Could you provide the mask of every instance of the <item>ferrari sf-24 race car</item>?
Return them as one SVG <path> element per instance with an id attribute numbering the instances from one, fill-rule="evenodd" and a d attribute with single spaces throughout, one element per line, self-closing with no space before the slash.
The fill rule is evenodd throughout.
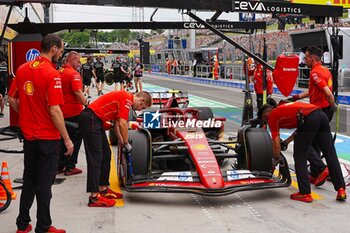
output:
<path id="1" fill-rule="evenodd" d="M 188 96 L 186 92 L 176 91 L 151 93 L 155 103 L 161 106 L 155 110 L 147 110 L 137 117 L 131 117 L 129 133 L 129 141 L 133 148 L 130 154 L 123 152 L 122 147 L 118 147 L 117 169 L 120 185 L 129 192 L 183 192 L 214 196 L 227 195 L 239 191 L 273 188 L 287 187 L 292 183 L 287 162 L 282 154 L 282 159 L 275 169 L 272 163 L 272 144 L 270 135 L 264 128 L 256 128 L 248 124 L 243 126 L 238 132 L 236 140 L 222 140 L 225 118 L 215 118 L 211 109 L 207 107 L 188 107 Z"/>

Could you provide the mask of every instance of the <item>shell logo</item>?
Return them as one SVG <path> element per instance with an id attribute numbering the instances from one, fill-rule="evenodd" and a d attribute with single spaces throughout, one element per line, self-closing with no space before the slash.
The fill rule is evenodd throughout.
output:
<path id="1" fill-rule="evenodd" d="M 192 149 L 200 151 L 207 150 L 208 148 L 208 146 L 204 144 L 196 144 L 192 146 Z"/>
<path id="2" fill-rule="evenodd" d="M 34 61 L 30 64 L 31 68 L 37 69 L 36 68 L 40 67 L 38 66 L 42 64 L 42 62 L 40 61 Z"/>
<path id="3" fill-rule="evenodd" d="M 32 82 L 30 81 L 26 81 L 28 82 L 25 82 L 24 86 L 24 90 L 27 95 L 33 95 L 34 93 L 34 86 Z"/>
<path id="4" fill-rule="evenodd" d="M 331 77 L 328 81 L 328 87 L 330 87 L 330 89 L 333 85 L 332 79 Z"/>

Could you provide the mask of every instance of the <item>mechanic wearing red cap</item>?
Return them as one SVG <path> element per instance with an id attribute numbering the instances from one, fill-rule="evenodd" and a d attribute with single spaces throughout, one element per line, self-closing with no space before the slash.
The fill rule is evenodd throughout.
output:
<path id="1" fill-rule="evenodd" d="M 35 232 L 48 232 L 65 233 L 65 230 L 57 229 L 51 225 L 52 223 L 50 212 L 50 203 L 52 195 L 51 188 L 56 175 L 59 157 L 60 137 L 62 137 L 66 148 L 67 148 L 66 155 L 72 154 L 74 147 L 65 127 L 64 120 L 60 107 L 63 101 L 60 76 L 56 69 L 56 64 L 63 52 L 63 43 L 59 36 L 52 34 L 48 34 L 43 39 L 41 44 L 42 48 L 42 53 L 35 60 L 27 62 L 19 67 L 16 73 L 16 77 L 13 81 L 9 93 L 9 103 L 14 110 L 19 113 L 19 125 L 24 137 L 24 162 L 23 185 L 20 202 L 20 211 L 16 223 L 18 228 L 17 233 L 26 233 L 32 230 L 30 215 L 30 209 L 36 196 L 37 204 L 37 220 Z"/>
<path id="2" fill-rule="evenodd" d="M 255 61 L 256 66 L 255 67 L 254 71 L 254 75 L 252 79 L 253 83 L 254 83 L 254 87 L 256 95 L 257 106 L 258 110 L 260 109 L 263 104 L 263 75 L 264 71 L 263 70 L 263 65 L 261 64 L 257 61 Z M 267 92 L 267 97 L 272 94 L 273 90 L 273 87 L 272 74 L 270 70 L 266 70 Z M 261 58 L 261 54 L 258 53 L 254 55 L 258 56 L 257 57 Z"/>
<path id="3" fill-rule="evenodd" d="M 124 90 L 124 77 L 126 76 L 127 72 L 124 68 L 121 60 L 119 56 L 117 56 L 116 59 L 116 61 L 112 63 L 111 68 L 113 69 L 114 79 L 115 87 L 115 91 L 120 90 Z M 117 84 L 118 82 L 120 85 L 120 89 L 118 89 Z"/>
<path id="4" fill-rule="evenodd" d="M 88 106 L 88 101 L 85 97 L 82 90 L 83 88 L 82 79 L 80 75 L 77 70 L 81 67 L 80 56 L 77 52 L 71 51 L 68 55 L 65 63 L 59 71 L 61 76 L 62 86 L 62 91 L 64 100 L 64 104 L 60 106 L 66 122 L 75 123 L 78 125 L 78 117 L 83 109 L 83 105 Z M 82 137 L 79 128 L 67 124 L 67 130 L 70 137 L 73 142 L 74 146 L 74 152 L 70 157 L 64 156 L 64 148 L 61 150 L 58 171 L 57 173 L 64 172 L 64 175 L 68 176 L 82 173 L 82 170 L 76 167 L 79 152 L 82 141 Z M 61 149 L 63 145 L 61 142 Z"/>
<path id="5" fill-rule="evenodd" d="M 121 198 L 122 194 L 114 191 L 109 188 L 109 178 L 110 170 L 111 150 L 103 126 L 104 122 L 114 121 L 115 131 L 118 138 L 118 142 L 130 153 L 132 148 L 128 141 L 128 122 L 129 111 L 132 107 L 135 111 L 147 108 L 152 105 L 152 96 L 147 92 L 139 92 L 133 95 L 125 91 L 114 91 L 100 97 L 91 104 L 80 114 L 79 123 L 83 137 L 87 161 L 88 166 L 87 185 L 87 192 L 91 192 L 88 207 L 112 207 L 115 203 L 115 199 Z"/>
<path id="6" fill-rule="evenodd" d="M 332 92 L 332 76 L 330 72 L 327 68 L 322 66 L 321 62 L 322 52 L 320 48 L 316 47 L 309 47 L 306 51 L 305 58 L 305 62 L 308 67 L 311 68 L 309 86 L 308 90 L 298 94 L 292 96 L 294 101 L 308 97 L 309 97 L 310 103 L 315 105 L 321 108 L 328 118 L 329 122 L 331 122 L 333 115 L 333 113 L 337 111 L 337 107 Z M 327 166 L 323 162 L 320 156 L 320 148 L 316 145 L 311 148 L 308 157 L 309 162 L 310 160 L 310 168 L 311 174 L 310 181 L 317 186 L 322 185 L 328 176 L 329 172 Z"/>
<path id="7" fill-rule="evenodd" d="M 295 163 L 295 169 L 299 188 L 299 192 L 291 195 L 290 199 L 307 202 L 312 202 L 310 185 L 308 177 L 307 162 L 307 155 L 310 147 L 315 143 L 317 143 L 324 154 L 329 168 L 329 173 L 335 189 L 337 192 L 336 200 L 343 201 L 346 199 L 345 185 L 340 166 L 333 141 L 327 116 L 319 107 L 311 104 L 299 102 L 282 104 L 275 108 L 267 104 L 263 105 L 258 114 L 258 118 L 263 121 L 267 122 L 271 132 L 273 143 L 273 154 L 275 161 L 279 159 L 281 150 L 280 139 L 280 129 L 283 128 L 289 129 L 296 128 L 298 129 L 294 135 L 294 147 L 293 156 Z"/>

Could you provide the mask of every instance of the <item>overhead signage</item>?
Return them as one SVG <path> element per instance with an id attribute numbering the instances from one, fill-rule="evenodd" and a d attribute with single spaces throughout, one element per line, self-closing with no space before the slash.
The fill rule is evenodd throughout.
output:
<path id="1" fill-rule="evenodd" d="M 252 12 L 257 13 L 276 14 L 274 13 L 281 14 L 297 14 L 317 16 L 321 16 L 338 17 L 342 15 L 342 7 L 339 5 L 329 6 L 325 6 L 325 4 L 315 4 L 310 8 L 310 4 L 291 2 L 274 2 L 271 1 L 267 2 L 258 1 L 256 0 L 252 1 L 246 0 L 247 1 L 234 0 L 233 5 L 234 3 L 234 11 L 241 12 Z M 306 0 L 299 0 L 304 1 Z M 338 0 L 332 0 L 337 1 Z"/>
<path id="2" fill-rule="evenodd" d="M 350 0 L 291 0 L 291 2 L 295 3 L 310 4 L 325 5 L 342 6 L 345 8 L 350 8 Z"/>

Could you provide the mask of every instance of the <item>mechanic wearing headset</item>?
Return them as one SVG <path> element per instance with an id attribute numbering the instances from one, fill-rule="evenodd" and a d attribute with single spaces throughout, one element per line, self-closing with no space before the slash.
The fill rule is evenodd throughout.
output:
<path id="1" fill-rule="evenodd" d="M 337 107 L 332 92 L 332 76 L 329 70 L 325 67 L 323 67 L 321 62 L 322 52 L 320 48 L 316 47 L 309 47 L 306 51 L 305 58 L 305 62 L 308 67 L 311 68 L 309 86 L 308 90 L 304 91 L 303 93 L 297 94 L 292 96 L 293 100 L 294 101 L 308 97 L 310 98 L 310 103 L 315 105 L 321 108 L 323 112 L 327 115 L 329 123 L 332 121 L 333 113 L 337 111 Z M 318 146 L 314 145 L 310 150 L 308 155 L 308 159 L 310 162 L 310 167 L 311 173 L 310 182 L 317 186 L 322 185 L 325 181 L 329 174 L 328 168 L 323 162 L 320 156 L 320 150 Z"/>
<path id="2" fill-rule="evenodd" d="M 282 104 L 275 108 L 267 104 L 263 105 L 258 114 L 258 118 L 263 121 L 267 122 L 271 132 L 273 143 L 273 152 L 274 160 L 277 161 L 280 159 L 281 146 L 279 128 L 286 128 L 288 129 L 297 128 L 296 132 L 291 137 L 295 138 L 293 156 L 295 163 L 295 169 L 299 188 L 299 192 L 290 195 L 290 198 L 294 200 L 306 202 L 312 202 L 310 184 L 308 179 L 307 160 L 307 154 L 312 144 L 317 143 L 324 154 L 329 168 L 329 173 L 335 189 L 337 192 L 336 200 L 343 201 L 346 199 L 345 185 L 340 166 L 333 141 L 327 116 L 319 107 L 311 104 L 299 102 Z"/>
<path id="3" fill-rule="evenodd" d="M 100 97 L 81 112 L 79 119 L 79 123 L 83 137 L 88 167 L 87 176 L 87 192 L 91 192 L 88 207 L 112 207 L 115 203 L 115 199 L 121 198 L 122 194 L 114 191 L 109 188 L 109 178 L 110 170 L 111 150 L 103 126 L 106 121 L 114 121 L 115 131 L 119 142 L 127 152 L 131 152 L 132 148 L 128 141 L 128 118 L 130 109 L 141 110 L 152 106 L 152 97 L 148 92 L 142 91 L 133 95 L 125 91 L 113 91 Z"/>

